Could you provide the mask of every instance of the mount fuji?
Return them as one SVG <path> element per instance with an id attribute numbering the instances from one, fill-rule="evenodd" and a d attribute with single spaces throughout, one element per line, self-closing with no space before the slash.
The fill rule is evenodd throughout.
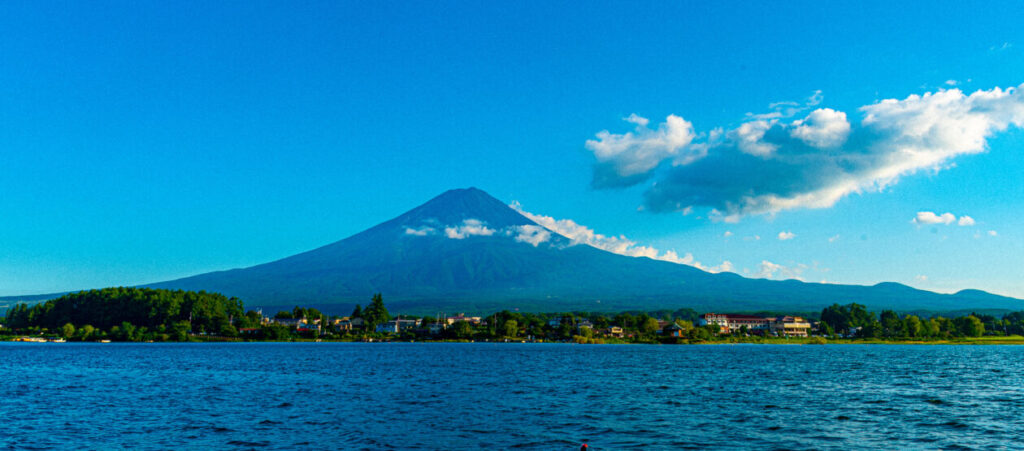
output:
<path id="1" fill-rule="evenodd" d="M 478 188 L 450 190 L 397 217 L 342 240 L 303 253 L 253 267 L 208 273 L 154 284 L 149 287 L 214 291 L 241 298 L 249 307 L 286 308 L 296 305 L 315 306 L 325 311 L 346 313 L 357 303 L 366 303 L 374 293 L 381 292 L 390 309 L 404 313 L 465 312 L 484 313 L 502 309 L 533 311 L 605 311 L 691 308 L 718 311 L 769 310 L 812 311 L 834 303 L 862 303 L 873 309 L 892 309 L 902 311 L 941 311 L 983 309 L 1024 309 L 1024 301 L 970 289 L 954 294 L 938 294 L 890 282 L 869 286 L 806 283 L 794 280 L 778 281 L 744 278 L 734 273 L 709 273 L 687 265 L 616 254 L 575 242 L 538 224 Z"/>

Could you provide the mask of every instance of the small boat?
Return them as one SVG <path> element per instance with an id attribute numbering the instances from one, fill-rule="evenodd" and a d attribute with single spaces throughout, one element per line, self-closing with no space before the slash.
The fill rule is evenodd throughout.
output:
<path id="1" fill-rule="evenodd" d="M 107 339 L 103 339 L 98 341 L 100 342 L 98 343 L 111 343 L 111 340 Z"/>

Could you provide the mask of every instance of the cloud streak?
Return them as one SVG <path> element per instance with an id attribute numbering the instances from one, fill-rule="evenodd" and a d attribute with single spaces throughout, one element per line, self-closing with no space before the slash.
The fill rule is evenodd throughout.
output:
<path id="1" fill-rule="evenodd" d="M 432 227 L 428 226 L 422 226 L 418 228 L 405 227 L 405 235 L 421 236 L 425 236 L 432 235 L 436 233 L 436 229 Z"/>
<path id="2" fill-rule="evenodd" d="M 949 212 L 944 213 L 940 215 L 930 211 L 921 211 L 910 221 L 917 225 L 948 225 L 956 223 L 959 226 L 973 226 L 977 223 L 971 216 L 963 215 L 958 220 L 957 216 Z"/>
<path id="3" fill-rule="evenodd" d="M 794 279 L 803 281 L 802 274 L 807 268 L 805 264 L 800 264 L 790 267 L 775 263 L 764 259 L 760 264 L 757 272 L 751 276 L 755 278 L 772 279 Z"/>
<path id="4" fill-rule="evenodd" d="M 733 267 L 729 261 L 724 261 L 721 265 L 708 267 L 696 260 L 692 254 L 687 253 L 680 257 L 674 250 L 661 251 L 651 246 L 641 245 L 623 235 L 615 236 L 608 236 L 597 233 L 591 228 L 577 223 L 570 219 L 558 219 L 525 211 L 518 202 L 513 202 L 510 207 L 541 226 L 568 239 L 571 245 L 585 244 L 595 248 L 626 256 L 647 258 L 692 266 L 710 272 L 732 271 Z"/>
<path id="5" fill-rule="evenodd" d="M 521 226 L 516 226 L 509 234 L 518 242 L 526 243 L 536 247 L 545 242 L 549 241 L 551 237 L 551 232 L 547 229 L 541 226 L 533 225 L 523 225 Z"/>
<path id="6" fill-rule="evenodd" d="M 956 88 L 897 99 L 882 100 L 859 108 L 860 124 L 851 123 L 846 113 L 828 108 L 816 108 L 801 119 L 791 120 L 779 111 L 763 115 L 749 115 L 746 121 L 731 130 L 716 129 L 706 134 L 697 134 L 690 123 L 674 115 L 654 129 L 648 128 L 649 121 L 634 115 L 627 119 L 638 125 L 635 132 L 619 135 L 603 131 L 585 145 L 595 155 L 594 186 L 600 188 L 624 187 L 654 181 L 644 194 L 644 209 L 655 212 L 680 211 L 692 206 L 709 208 L 718 219 L 732 222 L 749 215 L 772 214 L 788 210 L 827 208 L 852 193 L 876 192 L 898 182 L 900 178 L 924 171 L 939 171 L 950 166 L 956 157 L 983 152 L 993 134 L 1024 125 L 1024 85 L 1015 88 L 980 90 L 968 95 Z M 786 113 L 803 113 L 798 106 Z"/>
<path id="7" fill-rule="evenodd" d="M 488 236 L 493 235 L 496 231 L 486 226 L 486 224 L 479 220 L 475 219 L 465 219 L 462 224 L 454 226 L 445 227 L 445 235 L 451 239 L 464 239 L 471 236 Z"/>

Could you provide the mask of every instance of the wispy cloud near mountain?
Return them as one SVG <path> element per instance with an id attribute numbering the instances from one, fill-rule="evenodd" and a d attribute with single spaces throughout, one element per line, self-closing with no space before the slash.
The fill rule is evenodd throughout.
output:
<path id="1" fill-rule="evenodd" d="M 584 244 L 620 255 L 635 257 L 645 257 L 657 260 L 689 265 L 710 272 L 716 272 L 732 271 L 733 267 L 732 263 L 724 260 L 721 265 L 708 267 L 697 261 L 691 253 L 687 253 L 680 257 L 675 250 L 662 251 L 651 246 L 641 245 L 623 235 L 615 236 L 607 236 L 596 232 L 591 228 L 577 223 L 570 219 L 558 219 L 525 211 L 518 202 L 513 202 L 510 207 L 546 229 L 552 231 L 569 239 L 572 245 Z M 521 238 L 523 231 L 515 239 L 525 242 L 532 242 Z"/>
<path id="2" fill-rule="evenodd" d="M 762 115 L 748 115 L 747 120 L 731 130 L 715 129 L 707 133 L 697 133 L 686 119 L 672 115 L 654 129 L 647 128 L 648 120 L 634 115 L 626 119 L 638 125 L 634 132 L 619 134 L 602 131 L 585 146 L 595 154 L 594 187 L 603 188 L 629 186 L 655 180 L 643 197 L 646 209 L 657 212 L 680 211 L 692 206 L 711 208 L 711 217 L 733 222 L 746 215 L 771 214 L 786 210 L 830 207 L 850 193 L 876 191 L 898 182 L 899 178 L 920 171 L 937 171 L 948 167 L 957 156 L 984 152 L 989 138 L 1011 126 L 1024 126 L 1024 85 L 1016 88 L 980 90 L 968 95 L 957 88 L 881 101 L 858 108 L 862 118 L 859 124 L 850 123 L 847 113 L 823 107 L 815 109 L 802 118 L 793 120 L 785 115 L 801 113 L 799 106 Z"/>

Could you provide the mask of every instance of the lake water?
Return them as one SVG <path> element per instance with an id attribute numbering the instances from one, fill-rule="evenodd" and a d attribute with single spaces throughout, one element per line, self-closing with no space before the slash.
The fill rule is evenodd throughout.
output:
<path id="1" fill-rule="evenodd" d="M 0 343 L 0 448 L 196 449 L 277 448 L 577 449 L 585 441 L 592 449 L 769 448 L 946 448 L 1020 447 L 1024 431 L 1024 346 L 840 346 L 731 345 L 683 346 L 519 344 L 323 343 L 175 344 L 56 344 Z"/>

